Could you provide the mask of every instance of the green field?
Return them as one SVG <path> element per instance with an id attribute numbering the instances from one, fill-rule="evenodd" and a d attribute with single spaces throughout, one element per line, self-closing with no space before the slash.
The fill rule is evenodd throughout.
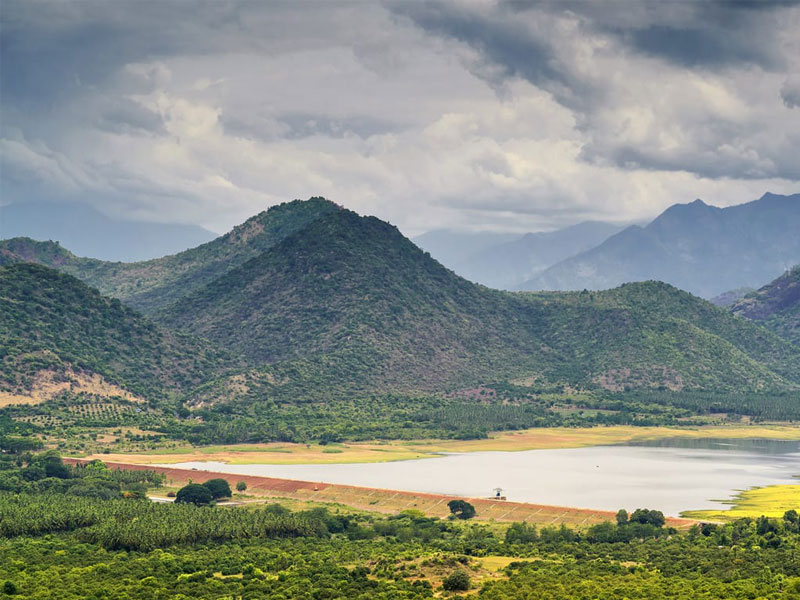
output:
<path id="1" fill-rule="evenodd" d="M 800 511 L 800 484 L 776 485 L 742 491 L 730 502 L 725 502 L 732 505 L 729 509 L 690 511 L 684 511 L 681 515 L 692 519 L 719 521 L 731 521 L 742 518 L 756 518 L 762 515 L 774 517 L 783 515 L 786 511 L 793 510 Z"/>

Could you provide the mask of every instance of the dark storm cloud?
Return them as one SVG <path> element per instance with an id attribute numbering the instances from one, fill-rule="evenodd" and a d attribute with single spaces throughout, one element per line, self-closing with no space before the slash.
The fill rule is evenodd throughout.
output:
<path id="1" fill-rule="evenodd" d="M 679 110 L 640 106 L 628 116 L 622 114 L 638 86 L 653 88 L 663 78 L 666 87 L 669 70 L 683 69 L 687 77 L 714 78 L 726 72 L 745 79 L 751 66 L 781 74 L 796 60 L 796 27 L 799 23 L 797 2 L 570 2 L 501 2 L 494 4 L 466 4 L 457 2 L 389 3 L 390 8 L 429 33 L 465 43 L 480 56 L 472 71 L 496 86 L 519 77 L 552 94 L 557 101 L 575 112 L 578 127 L 589 137 L 580 154 L 585 160 L 627 169 L 684 170 L 706 177 L 797 178 L 800 168 L 791 157 L 797 140 L 790 134 L 760 140 L 757 131 L 763 128 L 763 117 L 732 110 L 720 112 L 702 97 L 714 95 L 714 89 L 699 90 L 695 82 L 685 93 L 698 95 L 697 102 L 688 103 Z M 662 121 L 659 132 L 671 131 L 686 142 L 679 147 L 664 148 L 657 130 L 632 144 L 620 137 L 620 128 L 633 121 L 643 107 L 653 115 L 645 117 Z M 786 106 L 795 106 L 795 84 L 788 80 L 780 94 Z M 664 66 L 644 63 L 648 59 L 661 62 Z M 752 140 L 743 139 L 743 134 L 752 135 Z"/>
<path id="2" fill-rule="evenodd" d="M 781 96 L 785 105 L 790 108 L 800 108 L 800 73 L 787 79 L 784 83 L 781 89 Z"/>
<path id="3" fill-rule="evenodd" d="M 516 19 L 516 12 L 513 7 L 501 5 L 487 9 L 466 4 L 447 2 L 392 2 L 388 5 L 398 15 L 408 18 L 419 27 L 432 34 L 448 37 L 468 45 L 477 51 L 483 59 L 471 65 L 475 74 L 497 87 L 501 86 L 504 80 L 511 77 L 520 77 L 553 93 L 566 105 L 572 106 L 588 103 L 594 94 L 592 87 L 588 82 L 575 76 L 555 50 L 555 33 L 544 28 L 538 29 Z"/>

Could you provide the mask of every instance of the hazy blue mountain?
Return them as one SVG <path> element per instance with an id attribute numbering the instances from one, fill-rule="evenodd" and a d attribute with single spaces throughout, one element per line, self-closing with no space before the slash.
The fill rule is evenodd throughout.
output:
<path id="1" fill-rule="evenodd" d="M 446 267 L 460 274 L 461 265 L 475 254 L 497 245 L 519 239 L 523 235 L 513 233 L 456 231 L 444 229 L 436 229 L 412 238 L 412 241 L 423 250 L 428 252 L 435 259 Z"/>
<path id="2" fill-rule="evenodd" d="M 777 277 L 800 260 L 800 194 L 784 196 L 767 193 L 760 200 L 726 208 L 709 206 L 700 200 L 672 206 L 645 227 L 632 226 L 611 237 L 597 247 L 562 261 L 519 287 L 524 290 L 557 290 L 608 289 L 630 281 L 661 280 L 705 298 L 710 298 L 729 290 L 741 287 L 756 287 Z"/>
<path id="3" fill-rule="evenodd" d="M 462 262 L 456 270 L 459 274 L 472 281 L 494 288 L 511 290 L 560 261 L 596 246 L 612 235 L 620 231 L 622 227 L 614 224 L 589 221 L 551 232 L 529 233 L 518 239 L 489 247 L 472 255 Z"/>
<path id="4" fill-rule="evenodd" d="M 134 261 L 151 259 L 175 253 L 207 242 L 215 238 L 216 234 L 199 226 L 116 220 L 105 215 L 88 205 L 79 203 L 54 203 L 36 202 L 13 204 L 0 207 L 0 239 L 19 237 L 58 241 L 77 255 L 112 261 Z"/>

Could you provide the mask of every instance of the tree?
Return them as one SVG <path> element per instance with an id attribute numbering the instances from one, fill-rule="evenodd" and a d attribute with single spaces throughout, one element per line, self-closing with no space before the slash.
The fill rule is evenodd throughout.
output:
<path id="1" fill-rule="evenodd" d="M 245 481 L 238 481 L 236 485 L 236 490 L 239 492 L 243 492 L 247 489 L 247 485 Z"/>
<path id="2" fill-rule="evenodd" d="M 665 523 L 665 518 L 662 512 L 657 510 L 641 509 L 636 509 L 630 516 L 629 522 L 634 523 L 649 524 L 658 527 L 662 527 Z"/>
<path id="3" fill-rule="evenodd" d="M 470 579 L 467 573 L 463 570 L 459 569 L 443 580 L 442 584 L 445 591 L 467 591 L 470 586 Z"/>
<path id="4" fill-rule="evenodd" d="M 191 503 L 197 505 L 202 505 L 209 504 L 213 499 L 211 492 L 205 485 L 190 483 L 182 488 L 177 492 L 175 502 L 178 503 Z"/>
<path id="5" fill-rule="evenodd" d="M 228 483 L 225 479 L 219 478 L 206 481 L 203 485 L 209 490 L 214 500 L 221 498 L 228 498 L 232 496 L 232 492 Z"/>
<path id="6" fill-rule="evenodd" d="M 624 525 L 628 523 L 629 515 L 625 509 L 620 509 L 616 515 L 616 519 L 617 525 Z"/>
<path id="7" fill-rule="evenodd" d="M 522 544 L 535 542 L 538 538 L 538 534 L 535 525 L 524 523 L 512 523 L 505 535 L 505 544 Z"/>
<path id="8" fill-rule="evenodd" d="M 69 478 L 71 474 L 69 469 L 63 462 L 60 456 L 56 454 L 44 455 L 44 466 L 46 477 L 53 477 L 63 479 Z"/>
<path id="9" fill-rule="evenodd" d="M 474 506 L 463 500 L 451 500 L 448 504 L 451 513 L 458 518 L 465 520 L 474 517 L 476 513 Z"/>

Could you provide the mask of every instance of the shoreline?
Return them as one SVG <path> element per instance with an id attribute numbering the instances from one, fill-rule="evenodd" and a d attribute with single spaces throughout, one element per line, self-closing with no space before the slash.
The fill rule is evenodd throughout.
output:
<path id="1" fill-rule="evenodd" d="M 444 518 L 450 514 L 446 501 L 454 499 L 466 499 L 475 506 L 477 513 L 475 521 L 525 522 L 541 525 L 570 525 L 574 527 L 582 527 L 615 520 L 616 512 L 609 511 L 479 498 L 347 485 L 215 472 L 120 462 L 106 462 L 107 467 L 128 470 L 152 470 L 165 474 L 171 485 L 184 485 L 190 481 L 203 481 L 214 478 L 224 478 L 233 489 L 238 481 L 247 482 L 247 494 L 266 499 L 286 499 L 325 504 L 342 505 L 353 509 L 392 514 L 411 509 L 422 511 L 426 516 Z M 667 525 L 680 529 L 686 529 L 699 521 L 688 518 L 666 517 Z M 90 458 L 64 458 L 64 463 L 77 464 L 89 463 Z"/>
<path id="2" fill-rule="evenodd" d="M 669 427 L 646 427 L 620 426 L 581 428 L 538 428 L 516 431 L 494 432 L 488 439 L 474 440 L 409 440 L 346 442 L 322 445 L 318 444 L 285 443 L 239 444 L 160 449 L 137 453 L 94 453 L 81 458 L 142 465 L 169 464 L 188 462 L 220 462 L 228 464 L 269 464 L 276 465 L 376 463 L 439 457 L 444 454 L 497 451 L 509 452 L 544 449 L 558 449 L 613 445 L 669 439 L 747 439 L 800 440 L 800 425 L 780 424 L 760 425 L 728 425 Z"/>

